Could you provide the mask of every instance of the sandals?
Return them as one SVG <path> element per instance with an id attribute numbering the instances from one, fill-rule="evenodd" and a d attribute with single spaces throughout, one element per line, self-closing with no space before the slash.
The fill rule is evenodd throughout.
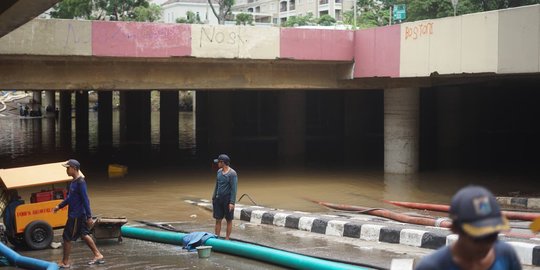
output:
<path id="1" fill-rule="evenodd" d="M 105 263 L 105 260 L 102 258 L 98 259 L 93 259 L 86 264 L 90 265 L 103 264 Z"/>

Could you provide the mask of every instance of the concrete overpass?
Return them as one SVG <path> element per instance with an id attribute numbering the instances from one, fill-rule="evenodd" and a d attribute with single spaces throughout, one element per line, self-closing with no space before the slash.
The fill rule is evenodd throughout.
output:
<path id="1" fill-rule="evenodd" d="M 282 91 L 277 97 L 276 119 L 277 127 L 270 137 L 276 139 L 279 160 L 297 160 L 306 155 L 306 94 L 311 90 L 346 90 L 383 89 L 384 157 L 385 171 L 392 173 L 409 173 L 418 171 L 419 157 L 420 87 L 427 87 L 464 84 L 481 81 L 494 81 L 510 77 L 536 81 L 540 80 L 540 5 L 523 7 L 433 20 L 427 20 L 365 30 L 349 31 L 251 27 L 59 20 L 34 20 L 0 39 L 0 88 L 38 90 L 100 90 L 100 124 L 104 122 L 104 141 L 110 140 L 110 107 L 101 104 L 111 104 L 110 90 L 122 90 L 124 138 L 126 142 L 149 141 L 149 89 L 162 91 L 162 113 L 174 114 L 178 94 L 171 90 L 223 90 L 222 93 L 211 91 L 197 91 L 197 143 L 209 153 L 231 151 L 235 135 L 229 123 L 234 120 L 229 90 L 267 90 Z M 84 114 L 88 105 L 86 91 L 77 91 L 77 135 L 82 126 L 80 142 L 88 132 Z M 61 91 L 61 108 L 64 113 L 62 124 L 70 129 L 70 91 Z M 347 112 L 357 111 L 359 106 L 371 104 L 345 99 L 347 105 L 343 117 L 354 119 Z M 173 141 L 179 136 L 177 132 L 162 131 L 162 141 Z M 178 119 L 174 117 L 161 126 L 178 127 Z M 348 129 L 358 133 L 354 120 Z"/>
<path id="2" fill-rule="evenodd" d="M 32 0 L 5 0 L 0 3 L 0 38 L 22 25 L 33 19 L 37 16 L 41 14 L 50 8 L 59 1 L 57 0 L 42 0 L 38 1 Z"/>

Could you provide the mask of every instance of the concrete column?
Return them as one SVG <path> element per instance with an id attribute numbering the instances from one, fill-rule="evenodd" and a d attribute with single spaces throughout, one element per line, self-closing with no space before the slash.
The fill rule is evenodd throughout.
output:
<path id="1" fill-rule="evenodd" d="M 150 135 L 151 123 L 151 116 L 150 91 L 121 91 L 120 98 L 120 144 L 124 146 L 129 146 L 133 150 L 149 150 L 151 137 Z M 141 147 L 133 147 L 135 146 L 143 146 Z"/>
<path id="2" fill-rule="evenodd" d="M 303 91 L 287 91 L 279 94 L 278 128 L 278 154 L 279 162 L 284 165 L 299 165 L 304 163 L 306 147 L 306 93 Z"/>
<path id="3" fill-rule="evenodd" d="M 72 91 L 60 91 L 60 99 L 59 120 L 60 142 L 61 146 L 64 147 L 70 148 L 71 146 L 72 123 L 71 114 L 72 107 L 71 104 L 71 97 Z"/>
<path id="4" fill-rule="evenodd" d="M 75 98 L 76 106 L 76 117 L 75 121 L 76 129 L 76 149 L 79 151 L 87 151 L 89 144 L 89 125 L 88 121 L 89 117 L 89 112 L 88 91 L 76 91 L 75 94 L 76 100 Z"/>
<path id="5" fill-rule="evenodd" d="M 208 133 L 208 118 L 209 114 L 208 109 L 208 101 L 209 91 L 196 91 L 194 103 L 195 125 L 196 147 L 196 155 L 202 160 L 208 160 L 210 157 L 208 141 L 209 140 Z"/>
<path id="6" fill-rule="evenodd" d="M 45 101 L 44 105 L 45 109 L 44 114 L 46 117 L 54 117 L 55 115 L 56 102 L 55 97 L 55 91 L 45 91 Z M 49 111 L 46 110 L 49 109 Z"/>
<path id="7" fill-rule="evenodd" d="M 98 144 L 100 147 L 109 148 L 112 146 L 112 131 L 113 133 L 112 116 L 112 91 L 99 91 L 98 94 Z"/>
<path id="8" fill-rule="evenodd" d="M 42 112 L 41 107 L 42 102 L 41 91 L 33 91 L 33 100 L 31 108 L 34 113 L 35 113 L 34 117 L 35 116 L 41 115 Z"/>
<path id="9" fill-rule="evenodd" d="M 418 189 L 419 181 L 417 176 L 413 174 L 404 174 L 384 173 L 384 185 L 383 200 L 413 201 L 417 200 L 418 196 Z"/>
<path id="10" fill-rule="evenodd" d="M 179 133 L 179 91 L 160 91 L 160 148 L 162 152 L 170 152 L 174 153 L 178 149 Z"/>
<path id="11" fill-rule="evenodd" d="M 217 155 L 220 153 L 226 153 L 230 154 L 233 149 L 232 133 L 233 123 L 231 103 L 231 97 L 232 93 L 227 91 L 220 91 L 218 92 L 210 92 L 208 95 L 208 121 L 209 151 L 211 156 Z"/>
<path id="12" fill-rule="evenodd" d="M 384 169 L 386 173 L 404 174 L 417 173 L 419 166 L 419 92 L 419 88 L 394 88 L 394 89 L 384 89 Z"/>
<path id="13" fill-rule="evenodd" d="M 438 168 L 444 168 L 453 169 L 460 166 L 461 160 L 459 156 L 462 136 L 461 131 L 462 104 L 461 99 L 461 90 L 457 87 L 446 87 L 437 89 L 437 162 Z"/>

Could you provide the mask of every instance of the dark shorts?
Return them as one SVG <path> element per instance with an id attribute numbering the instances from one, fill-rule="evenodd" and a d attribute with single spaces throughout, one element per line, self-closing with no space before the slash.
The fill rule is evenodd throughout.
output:
<path id="1" fill-rule="evenodd" d="M 213 217 L 216 219 L 221 219 L 225 218 L 227 220 L 233 220 L 234 216 L 234 209 L 233 211 L 229 211 L 229 209 L 230 195 L 224 195 L 226 196 L 221 196 L 212 200 L 213 210 Z"/>
<path id="2" fill-rule="evenodd" d="M 76 241 L 79 237 L 87 235 L 91 234 L 87 226 L 86 217 L 79 217 L 75 218 L 71 217 L 68 217 L 63 233 L 63 239 L 67 241 Z"/>

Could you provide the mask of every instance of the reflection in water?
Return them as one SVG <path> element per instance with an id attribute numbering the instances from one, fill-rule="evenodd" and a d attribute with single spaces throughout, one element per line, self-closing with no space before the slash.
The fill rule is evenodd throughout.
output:
<path id="1" fill-rule="evenodd" d="M 98 149 L 97 122 L 97 113 L 89 112 L 89 150 L 87 154 L 75 153 L 71 150 L 60 147 L 58 126 L 53 119 L 0 119 L 0 167 L 5 168 L 64 160 L 74 156 L 83 163 L 84 171 L 88 178 L 92 201 L 99 212 L 109 215 L 125 215 L 132 218 L 145 218 L 159 220 L 179 220 L 190 219 L 190 214 L 204 212 L 183 202 L 184 197 L 207 198 L 211 196 L 216 174 L 210 170 L 210 163 L 178 158 L 165 164 L 159 153 L 159 112 L 151 112 L 151 128 L 152 156 L 144 157 L 150 164 L 143 166 L 130 166 L 128 177 L 118 179 L 107 179 L 106 166 L 114 160 L 119 151 L 119 112 L 113 111 L 113 152 L 102 152 Z M 448 203 L 453 193 L 461 187 L 472 183 L 488 186 L 495 194 L 506 195 L 511 191 L 536 192 L 540 189 L 540 181 L 535 181 L 536 174 L 485 172 L 478 173 L 426 172 L 410 176 L 383 174 L 380 169 L 372 170 L 359 169 L 336 166 L 328 167 L 323 164 L 317 166 L 284 170 L 257 160 L 257 156 L 245 163 L 236 159 L 232 164 L 239 174 L 239 184 L 238 197 L 247 192 L 258 204 L 278 208 L 311 211 L 327 211 L 306 199 L 371 207 L 396 208 L 383 202 L 383 200 L 394 200 L 435 203 Z M 194 113 L 181 112 L 179 119 L 179 146 L 181 155 L 193 156 L 195 147 Z M 127 156 L 127 161 L 139 160 L 143 155 Z M 249 167 L 245 164 L 258 164 Z M 240 203 L 249 204 L 248 200 Z"/>

